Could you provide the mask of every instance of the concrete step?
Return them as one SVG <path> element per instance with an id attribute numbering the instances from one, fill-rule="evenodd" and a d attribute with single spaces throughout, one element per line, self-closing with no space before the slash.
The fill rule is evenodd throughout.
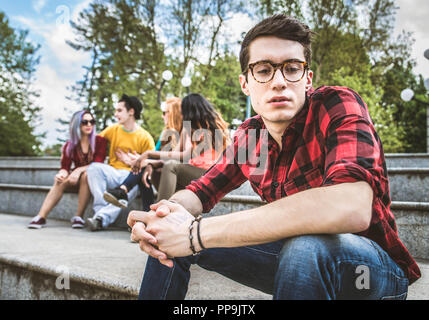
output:
<path id="1" fill-rule="evenodd" d="M 386 161 L 387 167 L 429 167 L 429 153 L 417 153 L 413 154 L 385 154 Z M 59 167 L 60 157 L 0 157 L 0 166 L 13 165 L 43 165 L 51 164 L 55 165 Z"/>
<path id="2" fill-rule="evenodd" d="M 397 201 L 429 202 L 429 168 L 389 168 L 388 173 L 391 199 Z"/>
<path id="3" fill-rule="evenodd" d="M 26 229 L 27 218 L 0 213 L 0 300 L 9 299 L 136 299 L 138 294 L 147 258 L 146 254 L 140 250 L 137 244 L 130 242 L 128 231 L 112 230 L 92 233 L 85 229 L 79 230 L 71 229 L 69 224 L 58 220 L 49 220 L 49 227 L 38 230 Z M 272 296 L 244 286 L 213 272 L 192 265 L 189 289 L 186 299 L 191 300 L 199 299 L 238 300 L 271 300 Z M 429 300 L 429 260 L 417 260 L 423 277 L 409 287 L 408 300 Z"/>
<path id="4" fill-rule="evenodd" d="M 26 166 L 40 166 L 51 165 L 53 166 L 60 167 L 60 157 L 44 156 L 46 157 L 0 157 L 0 165 L 3 166 L 17 166 L 21 165 Z"/>
<path id="5" fill-rule="evenodd" d="M 418 153 L 416 154 L 386 154 L 386 163 L 387 167 L 400 168 L 420 168 L 418 167 L 429 168 L 429 153 Z"/>
<path id="6" fill-rule="evenodd" d="M 33 230 L 25 228 L 28 218 L 0 213 L 0 300 L 9 299 L 136 299 L 138 294 L 147 258 L 146 254 L 140 250 L 138 244 L 130 243 L 130 235 L 127 231 L 113 230 L 98 232 L 90 232 L 86 229 L 78 230 L 71 229 L 69 224 L 62 221 L 50 219 L 48 227 L 40 230 Z M 189 289 L 186 299 L 225 299 L 229 300 L 250 299 L 271 299 L 271 296 L 256 290 L 244 286 L 213 272 L 207 271 L 197 266 L 192 266 Z"/>
<path id="7" fill-rule="evenodd" d="M 400 238 L 411 253 L 416 258 L 429 259 L 429 202 L 394 202 L 390 205 L 395 216 Z M 50 187 L 42 186 L 32 186 L 0 184 L 0 212 L 30 217 L 36 215 Z M 256 196 L 229 194 L 216 205 L 211 212 L 206 215 L 210 216 L 221 215 L 253 208 L 265 204 L 260 198 Z M 57 219 L 68 221 L 75 214 L 77 199 L 77 193 L 65 193 L 62 200 L 52 211 L 49 216 L 49 219 Z M 134 210 L 141 210 L 141 199 L 139 197 L 130 203 L 129 208 L 122 209 L 120 215 L 111 228 L 127 229 L 126 221 L 129 211 Z M 85 217 L 90 217 L 93 215 L 92 210 L 92 204 L 91 201 L 85 212 Z"/>
<path id="8" fill-rule="evenodd" d="M 54 182 L 54 177 L 60 168 L 58 166 L 50 164 L 33 166 L 20 164 L 12 165 L 4 165 L 0 163 L 0 184 L 23 185 L 33 185 L 51 187 Z M 232 194 L 243 195 L 256 195 L 252 189 L 249 182 L 245 182 L 242 186 L 231 192 Z"/>
<path id="9" fill-rule="evenodd" d="M 391 197 L 395 201 L 429 202 L 429 192 L 426 191 L 429 189 L 429 167 L 427 168 L 389 168 L 388 173 L 389 177 Z M 4 165 L 0 164 L 0 183 L 5 184 L 18 184 L 29 185 L 52 186 L 54 181 L 54 177 L 59 168 L 57 166 L 50 164 L 33 166 L 20 164 L 12 165 Z M 231 192 L 231 194 L 238 195 L 256 195 L 248 181 L 239 188 Z"/>

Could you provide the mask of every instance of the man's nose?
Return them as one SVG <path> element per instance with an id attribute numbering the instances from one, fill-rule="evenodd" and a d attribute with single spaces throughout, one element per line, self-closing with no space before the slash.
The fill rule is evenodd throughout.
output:
<path id="1" fill-rule="evenodd" d="M 276 69 L 278 70 L 275 70 L 273 78 L 271 82 L 274 89 L 282 89 L 286 88 L 287 84 L 287 82 L 282 73 L 280 69 Z"/>

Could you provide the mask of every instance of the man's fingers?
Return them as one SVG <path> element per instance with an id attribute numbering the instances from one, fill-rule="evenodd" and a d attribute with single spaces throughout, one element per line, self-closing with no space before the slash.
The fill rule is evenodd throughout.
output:
<path id="1" fill-rule="evenodd" d="M 144 224 L 140 222 L 136 222 L 132 230 L 131 237 L 132 241 L 139 241 L 143 240 L 155 245 L 157 242 L 156 238 L 153 235 L 146 231 L 146 228 Z"/>
<path id="2" fill-rule="evenodd" d="M 132 231 L 131 240 L 139 242 L 140 249 L 156 259 L 168 260 L 167 255 L 155 247 L 156 243 L 156 238 L 152 235 L 146 232 L 144 224 L 140 223 L 136 223 Z"/>
<path id="3" fill-rule="evenodd" d="M 157 259 L 160 259 L 167 260 L 167 258 L 166 254 L 160 251 L 153 246 L 144 241 L 140 241 L 139 244 L 141 250 L 145 252 L 149 255 Z"/>
<path id="4" fill-rule="evenodd" d="M 150 188 L 150 186 L 148 182 L 147 183 L 148 178 L 150 181 L 150 177 L 149 174 L 145 171 L 142 177 L 142 178 L 144 185 L 148 188 Z"/>
<path id="5" fill-rule="evenodd" d="M 161 258 L 158 259 L 160 263 L 170 268 L 172 268 L 174 266 L 173 261 L 174 260 L 168 259 L 159 259 Z"/>
<path id="6" fill-rule="evenodd" d="M 156 210 L 156 215 L 159 217 L 164 217 L 171 213 L 171 212 L 170 208 L 166 205 L 163 205 L 159 206 Z"/>
<path id="7" fill-rule="evenodd" d="M 134 210 L 130 212 L 127 219 L 127 223 L 132 229 L 134 225 L 137 221 L 139 221 L 145 223 L 147 223 L 148 216 L 148 212 Z"/>
<path id="8" fill-rule="evenodd" d="M 171 213 L 171 211 L 167 204 L 169 202 L 166 200 L 162 200 L 157 203 L 151 205 L 150 208 L 151 210 L 155 211 L 157 216 L 160 217 L 164 217 Z"/>

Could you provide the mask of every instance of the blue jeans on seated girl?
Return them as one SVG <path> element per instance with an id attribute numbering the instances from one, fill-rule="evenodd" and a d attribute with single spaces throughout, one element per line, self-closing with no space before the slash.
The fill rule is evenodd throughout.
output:
<path id="1" fill-rule="evenodd" d="M 335 299 L 405 299 L 408 291 L 408 280 L 400 268 L 378 244 L 366 238 L 352 234 L 340 234 L 336 235 L 311 235 L 299 236 L 261 245 L 232 248 L 213 248 L 202 251 L 199 255 L 180 258 L 174 258 L 174 268 L 168 268 L 149 256 L 138 299 L 184 299 L 188 289 L 191 264 L 196 264 L 205 269 L 216 272 L 245 285 L 273 295 L 273 299 L 298 299 L 302 300 Z"/>
<path id="2" fill-rule="evenodd" d="M 130 173 L 122 184 L 122 185 L 126 186 L 127 190 L 132 190 L 133 187 L 137 185 L 139 186 L 141 198 L 142 198 L 142 207 L 143 211 L 150 211 L 150 205 L 153 204 L 155 199 L 152 187 L 146 187 L 142 181 L 143 170 L 138 174 L 133 174 L 132 172 Z"/>

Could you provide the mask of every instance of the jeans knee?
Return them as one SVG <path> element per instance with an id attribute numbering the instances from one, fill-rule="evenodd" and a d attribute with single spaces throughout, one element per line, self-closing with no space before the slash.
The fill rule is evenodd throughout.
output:
<path id="1" fill-rule="evenodd" d="M 102 172 L 104 164 L 102 163 L 94 162 L 90 164 L 85 172 L 87 177 L 93 176 L 97 174 L 98 172 Z"/>
<path id="2" fill-rule="evenodd" d="M 333 296 L 335 290 L 332 285 L 333 282 L 332 277 L 333 271 L 331 262 L 331 256 L 329 253 L 329 242 L 325 235 L 307 235 L 287 239 L 279 255 L 278 266 L 275 280 L 274 299 L 283 299 L 320 298 L 322 292 L 327 292 L 328 296 Z M 323 286 L 324 290 L 319 289 Z"/>
<path id="3" fill-rule="evenodd" d="M 330 235 L 305 235 L 291 238 L 285 241 L 284 245 L 280 253 L 280 257 L 279 258 L 280 262 L 285 261 L 293 261 L 299 258 L 300 260 L 305 259 L 313 259 L 322 256 L 328 256 L 329 239 Z"/>
<path id="4" fill-rule="evenodd" d="M 317 273 L 321 273 L 330 272 L 331 266 L 335 259 L 331 252 L 330 235 L 306 235 L 304 236 L 295 237 L 286 241 L 279 255 L 278 266 L 278 271 L 283 276 L 287 274 L 291 277 L 291 279 Z"/>

